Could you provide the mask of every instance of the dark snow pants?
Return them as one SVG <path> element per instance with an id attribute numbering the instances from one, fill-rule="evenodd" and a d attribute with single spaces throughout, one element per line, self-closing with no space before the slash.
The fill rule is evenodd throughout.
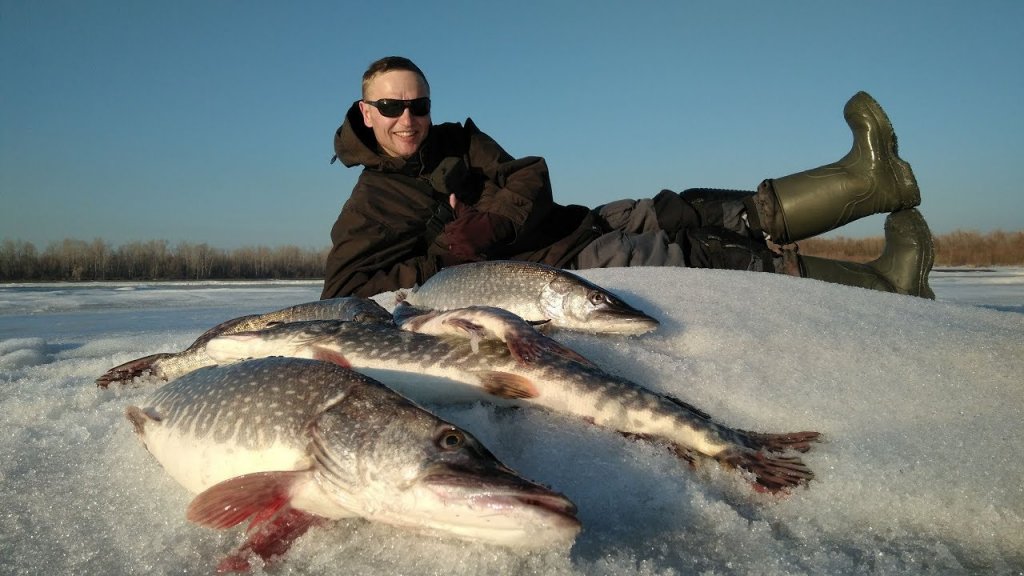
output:
<path id="1" fill-rule="evenodd" d="M 752 208 L 748 201 L 754 192 L 708 189 L 689 189 L 681 193 L 664 190 L 652 199 L 614 201 L 594 209 L 603 219 L 606 232 L 589 244 L 577 255 L 573 267 L 577 269 L 637 266 L 675 266 L 775 272 L 775 255 L 768 247 L 759 231 L 751 230 L 747 223 L 746 211 Z"/>

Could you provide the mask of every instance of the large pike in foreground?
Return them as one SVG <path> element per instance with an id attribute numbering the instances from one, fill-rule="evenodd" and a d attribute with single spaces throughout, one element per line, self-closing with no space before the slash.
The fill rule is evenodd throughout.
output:
<path id="1" fill-rule="evenodd" d="M 224 529 L 251 518 L 248 541 L 220 564 L 219 570 L 248 569 L 247 556 L 253 552 L 266 560 L 285 552 L 292 541 L 320 520 L 354 517 L 510 546 L 542 547 L 566 545 L 580 529 L 573 504 L 561 495 L 521 477 L 503 465 L 469 434 L 433 415 L 368 377 L 330 363 L 296 358 L 267 358 L 196 370 L 156 390 L 142 407 L 129 407 L 126 414 L 149 451 L 175 480 L 197 496 L 188 507 L 187 518 L 204 526 Z"/>
<path id="2" fill-rule="evenodd" d="M 814 475 L 797 456 L 779 454 L 788 450 L 807 451 L 819 433 L 764 434 L 733 429 L 713 421 L 710 416 L 683 401 L 651 391 L 628 380 L 540 348 L 536 357 L 527 364 L 516 360 L 501 341 L 485 340 L 478 343 L 476 352 L 468 339 L 450 336 L 440 337 L 410 332 L 374 324 L 328 321 L 290 323 L 256 332 L 227 335 L 211 340 L 206 351 L 217 361 L 277 355 L 322 359 L 374 374 L 390 386 L 419 401 L 451 401 L 453 392 L 428 377 L 456 383 L 498 399 L 514 400 L 574 416 L 632 437 L 639 437 L 667 443 L 677 454 L 693 462 L 693 455 L 707 456 L 725 465 L 753 472 L 758 485 L 776 491 L 807 482 Z"/>
<path id="3" fill-rule="evenodd" d="M 484 261 L 464 264 L 445 268 L 402 296 L 409 304 L 417 307 L 444 310 L 484 305 L 505 309 L 530 322 L 550 322 L 550 326 L 586 332 L 624 334 L 639 334 L 654 330 L 660 324 L 656 319 L 633 307 L 611 292 L 567 271 L 538 263 L 515 261 Z"/>
<path id="4" fill-rule="evenodd" d="M 373 300 L 355 297 L 344 297 L 303 303 L 268 313 L 243 316 L 225 321 L 208 330 L 200 336 L 185 350 L 174 353 L 158 353 L 139 358 L 111 368 L 96 380 L 97 386 L 106 387 L 113 383 L 129 383 L 135 378 L 148 376 L 167 382 L 196 369 L 213 364 L 205 351 L 207 342 L 216 336 L 246 331 L 260 330 L 277 324 L 298 321 L 330 319 L 388 323 L 392 322 L 392 315 Z"/>

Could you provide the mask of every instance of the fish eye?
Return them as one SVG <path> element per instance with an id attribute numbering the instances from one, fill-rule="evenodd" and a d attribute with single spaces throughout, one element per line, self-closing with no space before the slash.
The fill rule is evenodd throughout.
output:
<path id="1" fill-rule="evenodd" d="M 599 291 L 595 290 L 589 293 L 588 299 L 591 303 L 595 305 L 599 305 L 607 303 L 608 299 L 605 294 Z"/>
<path id="2" fill-rule="evenodd" d="M 436 437 L 436 443 L 439 448 L 446 451 L 452 451 L 460 449 L 465 444 L 465 437 L 461 431 L 453 427 L 442 427 Z"/>

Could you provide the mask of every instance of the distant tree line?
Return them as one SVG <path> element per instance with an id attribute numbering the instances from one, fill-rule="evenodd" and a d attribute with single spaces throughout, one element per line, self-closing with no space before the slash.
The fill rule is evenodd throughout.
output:
<path id="1" fill-rule="evenodd" d="M 958 230 L 951 233 L 934 236 L 936 266 L 1017 266 L 1024 265 L 1024 231 L 1008 232 L 998 230 L 986 233 Z M 804 254 L 851 261 L 866 262 L 875 259 L 881 254 L 885 243 L 883 237 L 874 237 L 854 239 L 842 237 L 808 239 L 800 242 L 800 252 Z"/>
<path id="2" fill-rule="evenodd" d="M 238 279 L 322 279 L 328 249 L 303 249 L 293 246 L 271 248 L 260 246 L 223 250 L 204 244 L 180 243 L 172 246 L 165 240 L 134 242 L 115 247 L 98 238 L 90 242 L 70 239 L 50 244 L 40 253 L 32 243 L 6 239 L 0 245 L 0 282 L 90 281 L 115 280 L 132 281 Z M 960 230 L 935 237 L 936 266 L 1024 266 L 1024 231 L 1006 232 L 999 230 L 987 233 Z M 884 248 L 884 237 L 858 238 L 833 237 L 811 239 L 800 242 L 800 253 L 849 261 L 866 262 L 878 257 Z"/>
<path id="3" fill-rule="evenodd" d="M 261 246 L 225 250 L 212 247 L 205 243 L 195 244 L 184 242 L 172 245 L 164 239 L 129 243 L 115 247 L 98 238 L 90 242 L 72 239 L 51 243 L 41 252 L 30 242 L 4 239 L 0 246 L 0 282 L 23 281 L 113 281 L 244 279 L 322 279 L 327 249 L 315 250 L 288 246 L 272 248 Z"/>

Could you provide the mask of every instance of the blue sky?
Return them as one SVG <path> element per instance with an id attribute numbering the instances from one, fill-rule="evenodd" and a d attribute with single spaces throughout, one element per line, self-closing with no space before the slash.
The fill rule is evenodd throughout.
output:
<path id="1" fill-rule="evenodd" d="M 0 0 L 0 237 L 34 242 L 40 249 L 65 237 L 121 243 L 154 239 L 208 243 L 223 248 L 257 245 L 329 246 L 329 231 L 359 172 L 330 163 L 333 133 L 359 92 L 360 76 L 370 61 L 389 53 L 409 56 L 425 70 L 432 85 L 434 123 L 472 119 L 514 156 L 546 156 L 558 202 L 596 205 L 622 197 L 651 197 L 663 188 L 711 187 L 752 189 L 762 180 L 833 162 L 848 151 L 851 139 L 841 113 L 846 99 L 865 89 L 885 106 L 923 191 L 922 211 L 935 232 L 1024 228 L 1024 195 L 1017 172 L 1024 158 L 1024 1 L 871 1 L 633 1 L 414 2 L 50 1 Z M 851 223 L 840 231 L 847 236 L 881 235 L 883 216 Z"/>

